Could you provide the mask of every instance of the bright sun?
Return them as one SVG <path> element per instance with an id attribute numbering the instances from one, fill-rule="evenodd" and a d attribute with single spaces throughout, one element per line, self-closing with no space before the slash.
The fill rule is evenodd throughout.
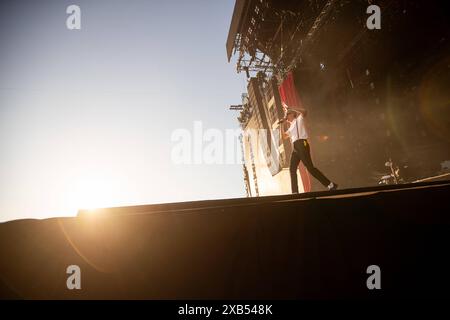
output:
<path id="1" fill-rule="evenodd" d="M 94 177 L 79 177 L 72 180 L 65 198 L 65 204 L 71 212 L 76 212 L 81 209 L 91 210 L 99 208 L 115 206 L 117 201 L 120 196 L 118 186 L 118 182 L 113 179 L 109 179 L 105 177 Z"/>

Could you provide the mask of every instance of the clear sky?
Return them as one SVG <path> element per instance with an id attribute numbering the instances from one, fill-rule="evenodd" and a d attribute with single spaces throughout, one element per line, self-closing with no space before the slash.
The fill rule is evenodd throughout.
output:
<path id="1" fill-rule="evenodd" d="M 236 75 L 234 63 L 227 63 L 225 45 L 235 0 L 166 0 L 162 1 L 126 0 L 41 0 L 37 1 L 11 0 L 0 3 L 0 221 L 28 218 L 40 218 L 75 215 L 78 208 L 104 207 L 245 196 L 241 165 L 177 165 L 171 161 L 172 131 L 181 128 L 193 130 L 194 121 L 202 121 L 203 128 L 231 129 L 239 127 L 235 115 L 227 106 L 240 102 L 240 95 L 245 89 L 244 75 Z M 81 30 L 67 30 L 66 25 L 66 8 L 73 3 L 81 7 Z"/>

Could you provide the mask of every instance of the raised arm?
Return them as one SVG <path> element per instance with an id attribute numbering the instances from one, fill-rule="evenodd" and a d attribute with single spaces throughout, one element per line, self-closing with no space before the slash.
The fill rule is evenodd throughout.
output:
<path id="1" fill-rule="evenodd" d="M 285 109 L 287 110 L 292 109 L 290 110 L 294 110 L 299 113 L 302 114 L 302 115 L 305 119 L 307 115 L 307 110 L 305 108 L 301 108 L 296 106 L 292 106 L 290 107 L 285 103 L 283 102 L 282 104 Z"/>
<path id="2" fill-rule="evenodd" d="M 296 110 L 300 113 L 301 113 L 304 118 L 306 118 L 307 114 L 307 110 L 303 108 L 301 108 Z"/>

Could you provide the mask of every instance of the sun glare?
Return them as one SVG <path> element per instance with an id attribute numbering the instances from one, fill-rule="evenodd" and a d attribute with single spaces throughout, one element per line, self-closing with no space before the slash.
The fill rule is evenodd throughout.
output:
<path id="1" fill-rule="evenodd" d="M 118 183 L 111 179 L 103 177 L 84 177 L 76 179 L 71 184 L 66 196 L 66 204 L 69 211 L 75 213 L 82 209 L 92 211 L 99 208 L 111 207 L 117 205 L 117 199 L 120 195 L 119 192 Z"/>

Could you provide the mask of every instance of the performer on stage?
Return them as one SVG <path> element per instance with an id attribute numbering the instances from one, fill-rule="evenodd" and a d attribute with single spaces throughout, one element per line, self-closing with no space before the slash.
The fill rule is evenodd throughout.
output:
<path id="1" fill-rule="evenodd" d="M 288 122 L 289 126 L 288 130 L 282 134 L 285 139 L 290 138 L 293 144 L 293 150 L 290 162 L 290 172 L 292 193 L 298 193 L 297 169 L 300 161 L 302 161 L 310 174 L 315 178 L 324 186 L 328 188 L 328 190 L 333 190 L 337 189 L 338 185 L 332 182 L 318 169 L 313 165 L 310 153 L 310 147 L 308 141 L 308 135 L 305 126 L 305 118 L 307 113 L 305 109 L 297 109 L 299 110 L 288 109 L 285 120 Z"/>

